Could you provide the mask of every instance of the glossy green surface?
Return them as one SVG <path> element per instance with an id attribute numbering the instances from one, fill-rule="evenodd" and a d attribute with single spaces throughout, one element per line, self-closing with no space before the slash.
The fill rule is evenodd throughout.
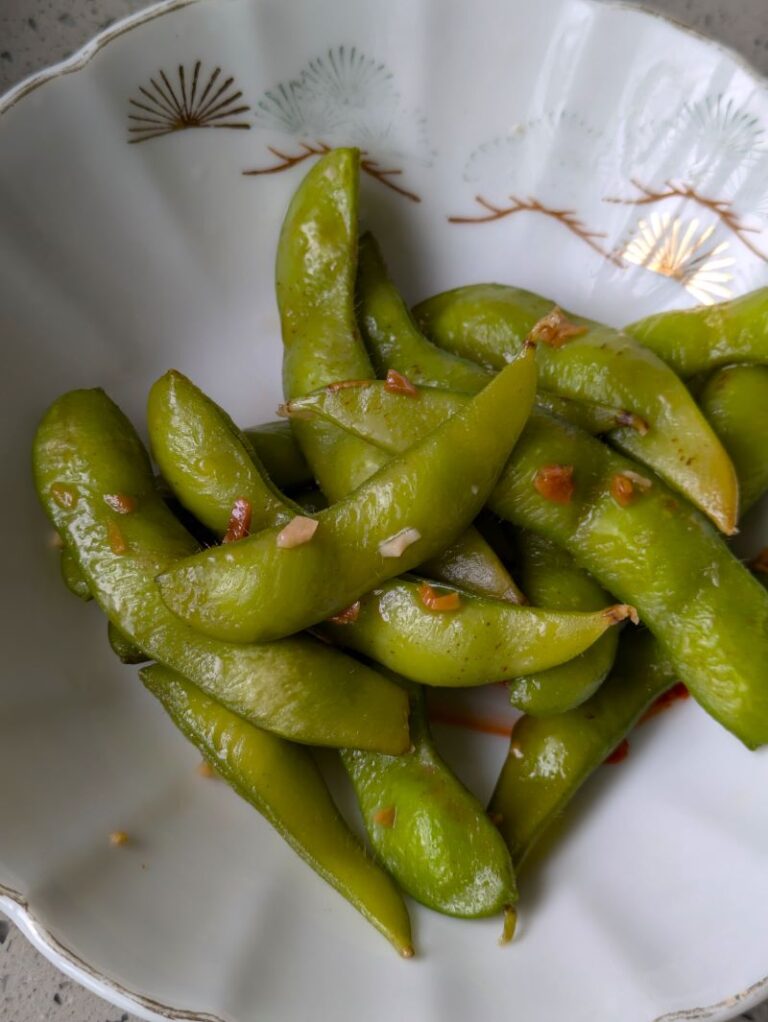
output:
<path id="1" fill-rule="evenodd" d="M 534 671 L 544 671 L 580 655 L 623 617 L 622 612 L 606 605 L 594 613 L 545 610 L 462 593 L 457 611 L 430 611 L 419 596 L 419 581 L 398 580 L 375 589 L 361 599 L 358 619 L 351 623 L 325 625 L 322 630 L 335 641 L 366 655 L 409 679 L 427 685 L 447 687 L 474 686 L 510 679 Z M 441 586 L 434 591 L 441 595 L 454 591 Z"/>
<path id="2" fill-rule="evenodd" d="M 529 350 L 499 374 L 458 412 L 396 458 L 348 497 L 317 516 L 318 528 L 310 541 L 290 549 L 278 547 L 279 525 L 232 544 L 207 550 L 177 563 L 157 577 L 165 604 L 188 623 L 207 634 L 234 641 L 265 641 L 295 632 L 337 614 L 376 585 L 437 555 L 463 531 L 481 509 L 524 425 L 535 394 L 535 365 Z M 404 530 L 414 530 L 415 539 L 399 556 L 385 557 L 379 546 Z"/>
<path id="3" fill-rule="evenodd" d="M 279 420 L 258 425 L 244 430 L 245 435 L 271 480 L 282 489 L 292 489 L 314 485 L 314 477 L 294 437 L 290 423 L 284 420 Z"/>
<path id="4" fill-rule="evenodd" d="M 489 805 L 516 865 L 520 865 L 536 840 L 556 819 L 584 782 L 615 748 L 654 700 L 676 680 L 674 671 L 651 634 L 645 630 L 623 634 L 616 664 L 609 678 L 591 698 L 579 706 L 561 715 L 544 718 L 524 716 L 515 725 L 508 755 Z"/>
<path id="5" fill-rule="evenodd" d="M 339 381 L 372 378 L 376 375 L 357 328 L 355 286 L 358 251 L 358 221 L 359 152 L 352 149 L 338 149 L 322 158 L 307 174 L 295 194 L 284 221 L 278 249 L 276 283 L 284 346 L 283 382 L 286 398 L 293 398 Z M 376 448 L 322 422 L 296 421 L 292 422 L 295 435 L 326 496 L 333 502 L 345 498 L 388 461 Z M 486 547 L 484 569 L 478 559 L 483 541 L 471 533 L 464 552 L 460 537 L 423 568 L 434 578 L 488 593 L 487 585 L 495 586 L 492 595 L 506 594 L 519 600 L 513 581 L 491 549 Z"/>
<path id="6" fill-rule="evenodd" d="M 372 378 L 375 374 L 361 342 L 355 320 L 354 303 L 358 226 L 359 152 L 354 149 L 337 149 L 318 161 L 306 176 L 292 198 L 281 231 L 276 258 L 276 291 L 284 345 L 283 378 L 284 395 L 288 400 L 337 381 Z M 292 427 L 301 449 L 322 490 L 331 501 L 340 500 L 376 472 L 386 461 L 376 449 L 344 434 L 325 423 L 295 422 Z"/>
<path id="7" fill-rule="evenodd" d="M 68 590 L 74 595 L 85 602 L 91 601 L 92 595 L 88 583 L 80 569 L 76 558 L 66 546 L 60 552 L 60 568 L 62 579 Z"/>
<path id="8" fill-rule="evenodd" d="M 42 420 L 35 437 L 33 461 L 38 494 L 49 517 L 74 553 L 96 599 L 111 621 L 150 656 L 175 669 L 232 710 L 252 722 L 290 738 L 313 744 L 371 748 L 396 754 L 408 747 L 406 696 L 392 682 L 327 646 L 304 636 L 265 646 L 227 644 L 200 635 L 177 619 L 165 606 L 153 578 L 176 560 L 193 552 L 198 546 L 158 497 L 146 452 L 129 421 L 101 390 L 73 391 L 56 400 Z M 136 501 L 135 511 L 119 515 L 104 500 L 105 495 L 126 494 Z"/>
<path id="9" fill-rule="evenodd" d="M 443 387 L 472 394 L 476 393 L 487 384 L 492 374 L 475 362 L 442 351 L 426 339 L 414 322 L 406 305 L 388 275 L 381 251 L 374 237 L 368 232 L 361 236 L 359 244 L 357 280 L 358 318 L 361 334 L 378 376 L 384 378 L 389 369 L 394 369 L 406 376 L 411 382 L 426 386 Z"/>
<path id="10" fill-rule="evenodd" d="M 592 695 L 606 678 L 614 662 L 619 638 L 619 629 L 610 629 L 591 646 L 568 662 L 543 671 L 527 673 L 508 683 L 511 704 L 520 710 L 538 716 L 562 713 L 582 703 Z M 531 603 L 538 607 L 555 609 L 559 611 L 597 611 L 610 603 L 610 596 L 588 575 L 577 566 L 570 554 L 552 542 L 527 530 L 520 530 L 517 537 L 520 580 Z"/>
<path id="11" fill-rule="evenodd" d="M 571 553 L 576 562 L 617 598 L 636 607 L 642 620 L 662 643 L 679 677 L 708 712 L 752 748 L 768 742 L 768 689 L 764 681 L 763 666 L 768 660 L 768 599 L 764 590 L 734 556 L 706 520 L 658 480 L 627 507 L 620 507 L 610 494 L 610 481 L 616 473 L 639 470 L 637 465 L 575 427 L 534 410 L 487 505 L 500 517 L 545 536 Z M 380 424 L 387 450 L 397 443 L 404 449 L 419 436 L 433 399 L 436 414 L 445 414 L 450 397 L 458 408 L 468 400 L 465 395 L 422 389 L 420 397 L 395 413 L 357 418 L 356 430 L 374 441 Z M 559 504 L 543 498 L 532 485 L 538 471 L 546 465 L 566 465 L 574 468 L 575 493 L 569 504 Z M 382 410 L 391 407 L 379 383 L 354 390 L 344 402 L 344 412 L 352 417 L 355 397 L 370 406 L 370 396 L 378 387 L 377 403 Z M 332 410 L 318 394 L 315 407 L 330 415 Z"/>
<path id="12" fill-rule="evenodd" d="M 515 604 L 526 602 L 523 594 L 514 581 L 507 568 L 486 540 L 476 528 L 470 526 L 452 543 L 447 546 L 438 557 L 423 563 L 418 570 L 422 574 L 476 594 L 503 600 Z"/>
<path id="13" fill-rule="evenodd" d="M 480 917 L 497 914 L 518 899 L 510 856 L 501 836 L 476 798 L 456 779 L 436 753 L 426 722 L 422 695 L 415 693 L 411 722 L 413 749 L 403 757 L 345 751 L 341 755 L 358 798 L 368 836 L 376 856 L 406 892 L 426 906 L 453 916 Z"/>
<path id="14" fill-rule="evenodd" d="M 107 635 L 111 649 L 122 663 L 131 665 L 145 663 L 150 659 L 118 626 L 109 621 L 107 627 Z"/>
<path id="15" fill-rule="evenodd" d="M 733 461 L 740 482 L 741 514 L 745 513 L 768 488 L 768 367 L 756 366 L 733 366 L 717 371 L 711 376 L 698 396 L 699 404 Z"/>
<path id="16" fill-rule="evenodd" d="M 515 727 L 510 750 L 493 798 L 494 809 L 502 817 L 501 826 L 517 864 L 521 862 L 535 841 L 557 818 L 585 781 L 603 762 L 609 752 L 617 746 L 656 697 L 676 680 L 675 674 L 660 646 L 649 633 L 629 630 L 620 637 L 621 651 L 617 665 L 606 684 L 578 710 L 547 720 L 521 719 Z M 723 436 L 739 442 L 747 472 L 746 477 L 739 474 L 740 484 L 746 491 L 753 464 L 764 463 L 764 453 L 768 444 L 768 424 L 764 417 L 754 418 L 744 415 L 738 401 L 716 401 L 720 413 L 714 423 L 721 428 Z M 724 389 L 729 393 L 732 384 L 734 397 L 742 384 L 738 379 L 727 383 Z M 743 381 L 745 396 L 750 394 L 756 381 L 748 377 Z M 756 578 L 764 585 L 768 584 L 768 575 L 758 574 Z M 744 370 L 749 376 L 762 371 L 751 367 Z M 755 497 L 761 496 L 768 487 L 768 478 Z"/>
<path id="17" fill-rule="evenodd" d="M 402 373 L 413 383 L 474 394 L 488 383 L 494 371 L 436 346 L 422 334 L 389 276 L 378 243 L 369 232 L 360 238 L 357 284 L 358 318 L 361 333 L 378 376 L 383 378 L 390 367 Z M 620 410 L 581 401 L 574 401 L 541 391 L 537 395 L 537 404 L 593 433 L 602 433 L 622 425 Z"/>
<path id="18" fill-rule="evenodd" d="M 237 499 L 247 499 L 252 509 L 251 531 L 255 532 L 269 525 L 288 522 L 292 516 L 286 509 L 283 497 L 270 482 L 249 441 L 227 414 L 186 377 L 172 369 L 155 382 L 148 395 L 147 420 L 151 449 L 162 476 L 180 502 L 201 522 L 219 536 L 226 534 L 232 509 Z"/>
<path id="19" fill-rule="evenodd" d="M 734 530 L 738 512 L 738 486 L 731 461 L 680 379 L 659 357 L 619 331 L 567 313 L 570 321 L 588 328 L 584 335 L 573 337 L 558 348 L 541 342 L 536 345 L 540 387 L 568 399 L 579 399 L 626 410 L 640 416 L 650 427 L 645 435 L 630 427 L 612 431 L 609 438 L 615 446 L 648 465 L 702 510 L 728 535 Z M 516 288 L 488 284 L 455 289 L 421 303 L 414 312 L 418 323 L 430 338 L 453 353 L 475 359 L 490 368 L 499 369 L 520 349 L 534 325 L 554 307 L 550 300 Z"/>
<path id="20" fill-rule="evenodd" d="M 709 306 L 701 305 L 689 309 L 669 311 L 644 318 L 626 327 L 625 331 L 662 358 L 681 376 L 687 377 L 727 365 L 740 363 L 757 364 L 768 364 L 768 288 L 760 288 L 735 299 Z"/>
<path id="21" fill-rule="evenodd" d="M 325 880 L 335 888 L 407 958 L 413 954 L 409 916 L 402 897 L 390 877 L 372 861 L 339 814 L 309 751 L 252 725 L 233 714 L 175 672 L 156 664 L 139 672 L 147 689 L 158 698 L 176 725 L 238 793 L 264 816 L 288 844 Z"/>

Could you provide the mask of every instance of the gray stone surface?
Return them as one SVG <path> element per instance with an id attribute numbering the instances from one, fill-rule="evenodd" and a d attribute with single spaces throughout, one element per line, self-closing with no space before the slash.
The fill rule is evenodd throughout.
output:
<path id="1" fill-rule="evenodd" d="M 147 6 L 142 0 L 0 0 L 0 94 L 22 78 L 45 66 L 65 58 L 90 37 L 118 19 Z M 0 1021 L 5 1022 L 138 1022 L 134 1017 L 116 1009 L 65 978 L 27 943 L 17 930 L 0 916 Z M 659 11 L 737 50 L 762 72 L 768 75 L 768 0 L 639 0 L 638 5 Z M 750 1022 L 768 1022 L 768 1004 L 741 1017 Z"/>

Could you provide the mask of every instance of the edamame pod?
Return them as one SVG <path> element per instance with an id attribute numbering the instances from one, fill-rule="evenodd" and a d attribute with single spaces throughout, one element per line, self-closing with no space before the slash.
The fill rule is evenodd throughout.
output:
<path id="1" fill-rule="evenodd" d="M 298 510 L 288 510 L 284 497 L 269 480 L 248 439 L 225 412 L 187 378 L 172 369 L 153 384 L 148 397 L 147 420 L 151 449 L 162 475 L 178 499 L 196 518 L 221 538 L 227 531 L 233 509 L 238 499 L 248 502 L 248 531 L 254 532 L 271 525 L 288 523 Z"/>
<path id="2" fill-rule="evenodd" d="M 473 394 L 482 389 L 493 375 L 493 371 L 467 359 L 437 347 L 419 331 L 405 303 L 390 279 L 378 244 L 369 232 L 360 238 L 357 281 L 358 319 L 362 336 L 379 377 L 383 378 L 393 368 L 415 384 L 449 389 Z M 630 425 L 638 418 L 627 412 L 589 402 L 575 401 L 540 391 L 536 399 L 537 404 L 593 433 L 602 433 L 618 427 Z"/>
<path id="3" fill-rule="evenodd" d="M 284 420 L 280 420 L 251 427 L 243 431 L 271 480 L 282 490 L 290 490 L 316 484 L 313 475 L 293 435 L 290 423 Z"/>
<path id="4" fill-rule="evenodd" d="M 342 819 L 308 750 L 259 729 L 227 710 L 174 671 L 155 664 L 138 672 L 148 690 L 158 698 L 175 724 L 237 792 L 262 815 L 305 862 L 341 894 L 407 958 L 413 955 L 409 917 L 404 901 L 390 877 L 372 861 Z"/>
<path id="5" fill-rule="evenodd" d="M 668 311 L 647 317 L 625 327 L 625 332 L 653 351 L 684 378 L 733 363 L 768 364 L 768 288 L 764 287 L 734 299 L 713 305 L 700 305 L 689 309 Z"/>
<path id="6" fill-rule="evenodd" d="M 76 559 L 70 550 L 65 546 L 60 553 L 60 568 L 62 578 L 68 590 L 74 595 L 85 602 L 91 601 L 92 595 L 88 583 L 81 571 Z"/>
<path id="7" fill-rule="evenodd" d="M 373 378 L 374 372 L 358 335 L 355 319 L 354 302 L 358 223 L 359 152 L 355 149 L 335 149 L 315 163 L 293 195 L 281 231 L 276 258 L 276 292 L 284 343 L 283 384 L 286 398 L 299 396 L 336 381 Z M 293 422 L 294 434 L 321 488 L 331 502 L 344 498 L 384 465 L 384 459 L 376 449 L 342 433 L 325 423 Z"/>
<path id="8" fill-rule="evenodd" d="M 401 758 L 343 750 L 341 756 L 356 793 L 361 808 L 366 831 L 377 857 L 406 893 L 424 905 L 449 915 L 474 918 L 496 914 L 512 905 L 518 898 L 508 848 L 478 801 L 449 771 L 434 748 L 425 717 L 422 693 L 414 692 L 411 720 L 412 750 Z"/>
<path id="9" fill-rule="evenodd" d="M 530 715 L 539 716 L 561 713 L 579 705 L 591 696 L 608 676 L 615 659 L 619 635 L 617 629 L 610 629 L 592 645 L 569 661 L 545 670 L 529 671 L 507 683 L 511 704 Z M 611 598 L 592 578 L 580 569 L 566 551 L 544 538 L 525 530 L 520 530 L 517 537 L 520 577 L 533 605 L 558 611 L 601 611 Z"/>
<path id="10" fill-rule="evenodd" d="M 739 478 L 741 514 L 745 513 L 768 488 L 768 457 L 765 446 L 768 442 L 768 367 L 756 366 L 732 366 L 720 370 L 712 375 L 698 396 L 700 407 L 730 455 Z"/>
<path id="11" fill-rule="evenodd" d="M 339 643 L 366 655 L 405 677 L 425 685 L 449 687 L 476 686 L 546 670 L 580 655 L 616 624 L 628 618 L 633 610 L 623 605 L 605 606 L 593 613 L 546 610 L 536 607 L 518 606 L 441 587 L 439 591 L 423 581 L 399 579 L 375 589 L 359 600 L 352 620 L 323 626 L 323 632 Z M 439 609 L 448 602 L 448 609 Z"/>
<path id="12" fill-rule="evenodd" d="M 127 419 L 101 390 L 73 391 L 56 400 L 44 417 L 35 436 L 33 460 L 37 490 L 44 509 L 73 552 L 97 602 L 113 622 L 144 652 L 182 674 L 237 714 L 282 736 L 312 744 L 370 748 L 396 754 L 408 748 L 407 698 L 398 687 L 370 669 L 317 641 L 303 637 L 263 646 L 228 644 L 203 637 L 174 617 L 163 603 L 153 577 L 196 549 L 196 543 L 158 497 L 145 449 Z"/>
<path id="13" fill-rule="evenodd" d="M 108 639 L 111 649 L 122 663 L 132 665 L 146 663 L 150 658 L 118 627 L 112 621 L 108 621 L 107 631 Z"/>
<path id="14" fill-rule="evenodd" d="M 629 632 L 622 634 L 617 665 L 605 685 L 578 710 L 557 718 L 537 721 L 524 717 L 515 725 L 511 747 L 492 800 L 503 833 L 508 842 L 516 863 L 519 867 L 534 842 L 562 812 L 585 780 L 602 764 L 608 751 L 615 749 L 653 701 L 675 682 L 675 674 L 662 649 L 649 632 Z M 723 435 L 736 441 L 743 456 L 735 461 L 742 491 L 749 490 L 754 466 L 764 463 L 764 453 L 768 439 L 768 422 L 765 415 L 747 416 L 738 400 L 719 400 L 716 421 Z M 738 378 L 723 385 L 725 391 L 735 398 L 742 383 Z M 556 775 L 548 768 L 554 752 L 560 765 Z M 755 380 L 745 379 L 745 398 L 751 394 Z M 753 490 L 754 499 L 760 498 L 768 487 L 767 479 L 761 491 Z M 757 574 L 758 580 L 768 584 L 768 574 Z M 757 411 L 748 400 L 746 410 Z"/>
<path id="15" fill-rule="evenodd" d="M 535 392 L 535 367 L 531 351 L 526 350 L 460 411 L 403 454 L 394 459 L 354 493 L 318 515 L 307 540 L 294 545 L 281 542 L 282 528 L 275 526 L 233 544 L 208 550 L 183 560 L 161 573 L 157 580 L 166 605 L 196 629 L 219 638 L 237 641 L 264 641 L 290 634 L 339 613 L 374 586 L 435 556 L 467 526 L 482 507 L 527 418 Z"/>
<path id="16" fill-rule="evenodd" d="M 661 642 L 678 676 L 704 708 L 752 749 L 768 742 L 768 692 L 763 673 L 768 657 L 768 595 L 702 518 L 658 480 L 644 476 L 637 465 L 571 425 L 534 410 L 487 504 L 500 518 L 539 533 L 565 548 L 607 591 L 637 608 L 641 618 Z M 420 434 L 431 413 L 444 415 L 451 396 L 457 408 L 469 400 L 466 395 L 421 388 L 418 399 L 401 406 L 398 416 L 384 414 L 389 398 L 383 391 L 376 399 L 382 415 L 357 419 L 356 431 L 372 440 L 381 422 L 388 447 L 408 448 Z M 323 392 L 313 398 L 316 407 L 330 414 Z M 349 415 L 355 396 L 344 401 L 344 411 Z M 560 491 L 549 472 L 563 480 Z M 309 411 L 310 400 L 301 403 L 305 414 Z M 377 385 L 368 384 L 366 399 Z"/>
<path id="17" fill-rule="evenodd" d="M 680 379 L 659 357 L 619 331 L 567 313 L 562 337 L 553 326 L 554 337 L 536 343 L 540 387 L 563 397 L 623 408 L 641 418 L 649 429 L 644 433 L 630 427 L 610 432 L 611 443 L 650 466 L 705 513 L 726 535 L 734 532 L 738 511 L 738 485 L 731 461 Z M 516 288 L 489 284 L 459 288 L 422 302 L 415 310 L 416 320 L 431 340 L 457 354 L 470 357 L 496 370 L 519 350 L 527 337 L 537 330 L 555 306 L 550 300 Z"/>
<path id="18" fill-rule="evenodd" d="M 444 549 L 438 558 L 425 562 L 418 570 L 427 577 L 436 579 L 480 596 L 486 596 L 519 605 L 527 602 L 526 598 L 514 581 L 505 565 L 482 534 L 473 526 L 464 531 L 458 539 Z"/>
<path id="19" fill-rule="evenodd" d="M 609 678 L 589 700 L 565 713 L 545 718 L 523 716 L 515 725 L 508 754 L 489 805 L 489 811 L 493 816 L 518 868 L 539 836 L 554 822 L 582 784 L 615 748 L 653 701 L 675 682 L 675 673 L 660 646 L 648 631 L 623 634 L 616 663 Z"/>
<path id="20" fill-rule="evenodd" d="M 407 877 L 412 880 L 414 893 L 423 890 L 434 906 L 476 915 L 494 911 L 511 901 L 515 883 L 510 880 L 509 856 L 496 830 L 491 826 L 481 806 L 464 790 L 437 758 L 426 736 L 418 736 L 419 753 L 408 753 L 406 762 L 394 768 L 390 757 L 368 752 L 362 758 L 348 752 L 344 757 L 355 777 L 365 776 L 370 785 L 377 778 L 380 784 L 395 771 L 402 809 L 407 813 L 409 796 L 417 790 L 424 796 L 425 758 L 435 794 L 420 810 L 421 818 L 430 820 L 433 832 L 423 848 L 403 820 L 387 845 L 386 862 L 402 863 L 402 855 L 407 855 Z M 194 487 L 205 499 L 202 511 L 213 528 L 224 521 L 235 493 L 248 491 L 255 503 L 253 513 L 263 522 L 266 513 L 293 514 L 287 503 L 275 508 L 274 494 L 253 481 L 248 488 L 248 454 L 236 429 L 222 411 L 187 381 L 174 379 L 172 401 L 161 383 L 154 392 L 160 403 L 151 417 L 151 436 L 175 427 L 194 439 L 192 444 L 176 442 L 165 447 L 164 473 L 181 496 Z M 324 826 L 322 808 L 329 801 L 316 798 L 317 778 L 312 785 L 302 785 L 296 800 L 310 799 L 314 806 L 308 816 L 319 826 Z M 450 855 L 435 845 L 432 835 L 439 830 L 448 836 L 461 825 L 461 841 L 452 841 Z M 206 467 L 212 463 L 211 449 L 218 451 L 218 470 L 207 478 L 199 478 Z M 277 764 L 290 782 L 292 767 L 290 762 Z M 278 767 L 274 768 L 273 788 L 277 787 Z M 167 422 L 169 406 L 175 422 Z M 380 619 L 379 626 L 386 629 L 387 623 Z M 427 727 L 419 717 L 422 730 Z"/>
<path id="21" fill-rule="evenodd" d="M 374 377 L 375 373 L 359 335 L 355 319 L 355 281 L 358 246 L 359 151 L 352 149 L 337 149 L 323 157 L 305 177 L 294 196 L 284 222 L 278 247 L 276 284 L 285 350 L 283 372 L 285 397 L 296 397 L 325 385 Z M 370 478 L 387 460 L 378 450 L 322 422 L 293 422 L 294 432 L 326 496 L 332 501 L 341 500 Z M 499 585 L 494 594 L 516 595 L 513 582 L 487 544 L 484 555 L 488 570 L 479 572 L 477 560 L 482 540 L 474 533 L 469 536 L 467 556 L 461 556 L 462 538 L 458 538 L 448 553 L 432 559 L 425 570 L 436 579 L 471 588 L 489 583 Z"/>

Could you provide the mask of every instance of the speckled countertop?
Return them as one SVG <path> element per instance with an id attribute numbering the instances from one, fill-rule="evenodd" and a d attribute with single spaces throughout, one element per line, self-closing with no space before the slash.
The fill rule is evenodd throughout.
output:
<path id="1" fill-rule="evenodd" d="M 121 18 L 146 6 L 145 0 L 0 0 L 0 94 L 24 77 L 69 55 L 91 36 Z M 138 1022 L 134 1017 L 106 1003 L 66 978 L 36 952 L 14 927 L 0 915 L 0 1022 Z M 664 13 L 738 50 L 761 71 L 768 75 L 768 0 L 634 0 L 638 4 Z M 768 1022 L 768 1003 L 740 1017 L 751 1022 Z"/>

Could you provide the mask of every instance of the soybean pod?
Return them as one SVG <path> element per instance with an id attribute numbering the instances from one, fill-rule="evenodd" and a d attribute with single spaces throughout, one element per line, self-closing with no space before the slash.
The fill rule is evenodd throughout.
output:
<path id="1" fill-rule="evenodd" d="M 393 881 L 371 859 L 343 821 L 308 750 L 251 725 L 216 702 L 177 673 L 157 664 L 139 671 L 146 688 L 156 696 L 177 726 L 244 800 L 250 803 L 312 869 L 328 882 L 392 943 L 404 958 L 414 955 L 407 909 Z"/>
<path id="2" fill-rule="evenodd" d="M 768 288 L 763 287 L 734 299 L 711 305 L 701 305 L 689 309 L 668 311 L 646 317 L 625 327 L 625 332 L 653 351 L 684 378 L 732 364 L 768 364 Z"/>
<path id="3" fill-rule="evenodd" d="M 379 377 L 384 377 L 391 368 L 404 375 L 413 383 L 474 394 L 487 384 L 495 371 L 471 360 L 437 347 L 422 334 L 389 276 L 378 244 L 369 232 L 360 238 L 357 282 L 358 318 L 361 334 Z M 639 418 L 624 410 L 583 401 L 573 401 L 541 390 L 537 395 L 537 404 L 593 433 L 599 433 L 640 422 Z"/>
<path id="4" fill-rule="evenodd" d="M 468 525 L 483 506 L 527 418 L 535 391 L 535 371 L 531 352 L 525 352 L 460 411 L 381 470 L 349 496 L 318 515 L 300 541 L 287 540 L 290 527 L 273 526 L 233 544 L 207 550 L 184 559 L 157 576 L 158 584 L 166 606 L 195 628 L 222 640 L 262 642 L 288 635 L 337 614 L 377 584 L 434 557 Z"/>
<path id="5" fill-rule="evenodd" d="M 489 916 L 510 908 L 518 898 L 508 847 L 478 801 L 449 771 L 434 748 L 426 720 L 422 693 L 413 691 L 411 725 L 413 747 L 405 756 L 395 757 L 344 751 L 341 755 L 357 796 L 368 836 L 376 856 L 405 892 L 426 906 L 449 915 L 473 918 Z"/>
<path id="6" fill-rule="evenodd" d="M 541 718 L 526 715 L 516 722 L 508 754 L 489 805 L 490 810 L 511 852 L 516 868 L 520 867 L 534 843 L 562 812 L 584 782 L 615 748 L 654 700 L 675 682 L 675 674 L 661 647 L 648 631 L 623 634 L 616 664 L 609 678 L 589 700 L 563 714 Z"/>
<path id="7" fill-rule="evenodd" d="M 355 282 L 358 247 L 359 152 L 353 149 L 338 149 L 321 158 L 305 177 L 294 196 L 285 217 L 277 249 L 276 288 L 284 348 L 283 381 L 285 395 L 288 399 L 306 394 L 319 387 L 375 377 L 374 369 L 358 333 L 355 315 Z M 294 433 L 325 495 L 332 503 L 347 496 L 385 464 L 386 459 L 376 448 L 320 422 L 293 422 Z M 492 550 L 471 530 L 466 557 L 462 555 L 462 537 L 457 538 L 450 551 L 433 558 L 423 569 L 434 578 L 470 588 L 483 587 L 485 594 L 521 600 L 520 593 Z"/>
<path id="8" fill-rule="evenodd" d="M 312 744 L 371 748 L 396 754 L 408 747 L 407 698 L 397 686 L 367 667 L 310 638 L 299 637 L 264 646 L 221 643 L 197 634 L 166 609 L 153 578 L 176 560 L 193 552 L 198 545 L 170 512 L 156 491 L 147 454 L 129 421 L 101 390 L 73 391 L 55 401 L 36 430 L 33 455 L 36 486 L 43 507 L 73 553 L 96 601 L 111 620 L 146 654 L 176 670 L 237 714 L 282 736 Z"/>
<path id="9" fill-rule="evenodd" d="M 508 754 L 490 804 L 518 868 L 534 843 L 560 815 L 586 780 L 601 765 L 609 752 L 615 749 L 654 700 L 674 683 L 677 677 L 660 644 L 646 631 L 622 634 L 617 664 L 605 685 L 578 710 L 545 720 L 522 717 L 515 726 Z M 764 452 L 768 443 L 768 423 L 765 416 L 746 414 L 758 411 L 750 401 L 731 400 L 744 384 L 746 395 L 754 394 L 755 379 L 740 379 L 741 373 L 724 385 L 726 396 L 721 400 L 715 395 L 718 414 L 713 420 L 720 435 L 737 444 L 741 456 L 735 462 L 743 492 L 751 491 L 755 500 L 768 489 L 768 479 L 764 479 L 762 489 L 750 487 L 749 479 L 757 480 L 756 472 L 765 471 Z M 549 767 L 555 755 L 560 766 L 555 776 Z M 768 585 L 768 575 L 764 571 L 755 577 Z M 744 371 L 752 375 L 756 370 L 749 368 Z M 753 569 L 763 564 L 759 558 Z M 709 401 L 702 406 L 708 411 Z"/>
<path id="10" fill-rule="evenodd" d="M 697 397 L 700 407 L 730 455 L 739 478 L 740 488 L 740 509 L 742 516 L 768 488 L 768 458 L 765 445 L 768 441 L 768 367 L 756 366 L 731 366 L 715 372 L 708 380 Z"/>
<path id="11" fill-rule="evenodd" d="M 631 426 L 613 431 L 608 435 L 615 446 L 648 465 L 696 505 L 726 534 L 733 533 L 738 513 L 738 485 L 731 461 L 685 387 L 675 374 L 659 357 L 625 334 L 582 317 L 561 313 L 550 300 L 517 288 L 488 284 L 455 289 L 421 303 L 415 310 L 416 321 L 432 340 L 454 353 L 472 358 L 496 370 L 518 351 L 528 337 L 536 337 L 540 387 L 562 397 L 624 408 L 648 428 L 645 432 Z"/>
<path id="12" fill-rule="evenodd" d="M 243 432 L 271 480 L 282 490 L 299 488 L 314 485 L 314 477 L 294 437 L 290 423 L 284 420 L 278 420 L 247 428 Z"/>
<path id="13" fill-rule="evenodd" d="M 763 678 L 763 664 L 768 661 L 768 596 L 701 515 L 637 465 L 568 423 L 534 410 L 487 505 L 500 517 L 542 535 L 566 549 L 606 590 L 637 609 L 642 620 L 660 641 L 679 677 L 706 710 L 752 749 L 768 741 L 768 693 Z M 388 445 L 397 440 L 404 450 L 419 436 L 435 392 L 422 387 L 418 398 L 394 418 L 385 392 L 378 395 L 379 418 L 356 419 L 356 430 L 363 434 L 384 422 Z M 443 415 L 450 395 L 444 391 L 434 403 Z M 323 393 L 312 400 L 329 415 Z M 466 395 L 452 394 L 457 408 L 467 401 Z M 344 406 L 349 413 L 354 397 Z"/>
<path id="14" fill-rule="evenodd" d="M 378 587 L 355 603 L 354 616 L 324 626 L 323 632 L 341 644 L 366 655 L 411 680 L 436 687 L 475 686 L 547 670 L 583 654 L 611 628 L 634 612 L 624 605 L 605 606 L 593 612 L 545 610 L 529 606 L 518 606 L 442 587 L 436 589 L 424 581 L 401 579 Z"/>
<path id="15" fill-rule="evenodd" d="M 608 676 L 615 659 L 619 637 L 618 629 L 610 629 L 593 644 L 569 661 L 546 669 L 529 669 L 508 683 L 510 702 L 517 708 L 527 713 L 538 716 L 562 713 L 582 703 L 592 695 Z M 519 564 L 519 576 L 532 604 L 539 607 L 555 608 L 559 611 L 599 612 L 611 598 L 594 580 L 577 566 L 570 554 L 554 543 L 526 530 L 519 530 L 517 537 Z"/>

